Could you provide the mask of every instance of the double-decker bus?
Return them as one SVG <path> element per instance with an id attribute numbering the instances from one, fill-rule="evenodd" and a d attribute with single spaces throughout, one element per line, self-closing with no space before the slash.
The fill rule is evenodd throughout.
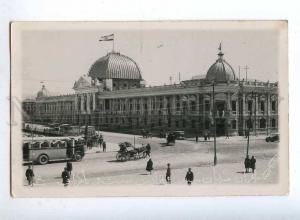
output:
<path id="1" fill-rule="evenodd" d="M 85 150 L 84 146 L 85 140 L 81 137 L 37 137 L 33 138 L 23 138 L 23 161 L 25 162 L 38 163 L 42 165 L 46 164 L 50 161 L 66 160 L 81 161 L 85 154 Z"/>

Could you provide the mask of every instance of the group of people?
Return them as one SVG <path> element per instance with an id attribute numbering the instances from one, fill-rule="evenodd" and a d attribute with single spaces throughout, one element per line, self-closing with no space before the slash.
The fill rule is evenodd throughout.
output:
<path id="1" fill-rule="evenodd" d="M 252 156 L 250 160 L 249 155 L 247 155 L 244 162 L 245 168 L 245 172 L 248 173 L 249 173 L 249 169 L 253 170 L 252 171 L 252 173 L 254 173 L 256 168 L 256 160 L 254 156 Z"/>
<path id="2" fill-rule="evenodd" d="M 189 168 L 186 174 L 185 179 L 186 180 L 188 185 L 191 185 L 194 179 L 194 175 L 191 169 L 192 168 Z M 166 176 L 165 178 L 167 183 L 170 184 L 171 184 L 171 170 L 170 163 L 167 164 Z M 152 174 L 153 166 L 153 162 L 151 158 L 149 158 L 149 159 L 146 166 L 146 170 L 151 174 Z"/>
<path id="3" fill-rule="evenodd" d="M 91 148 L 96 145 L 96 146 L 100 146 L 100 149 L 102 146 L 103 152 L 106 152 L 106 142 L 105 142 L 102 134 L 100 134 L 96 133 L 95 135 L 90 138 L 87 142 L 87 146 L 89 149 L 93 149 Z"/>

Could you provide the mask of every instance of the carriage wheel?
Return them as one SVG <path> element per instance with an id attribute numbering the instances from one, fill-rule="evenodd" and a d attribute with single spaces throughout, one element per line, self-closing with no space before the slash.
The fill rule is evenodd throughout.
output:
<path id="1" fill-rule="evenodd" d="M 116 158 L 117 162 L 118 161 L 122 160 L 122 157 L 120 153 L 117 153 Z"/>

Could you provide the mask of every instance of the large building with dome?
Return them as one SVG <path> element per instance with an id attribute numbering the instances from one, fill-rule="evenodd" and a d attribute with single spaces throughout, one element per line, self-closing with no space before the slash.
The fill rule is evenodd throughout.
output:
<path id="1" fill-rule="evenodd" d="M 116 52 L 111 52 L 97 60 L 92 64 L 86 75 L 81 76 L 73 85 L 74 93 L 69 95 L 51 96 L 45 85 L 38 93 L 35 100 L 23 100 L 23 108 L 25 113 L 24 120 L 43 124 L 54 123 L 64 123 L 76 125 L 93 125 L 102 130 L 135 133 L 139 133 L 141 129 L 146 129 L 152 132 L 175 130 L 183 130 L 188 133 L 201 135 L 205 132 L 213 133 L 215 121 L 217 135 L 245 135 L 250 125 L 251 135 L 268 134 L 278 130 L 278 83 L 264 82 L 257 80 L 242 80 L 237 77 L 233 67 L 224 59 L 224 55 L 220 49 L 217 59 L 208 70 L 205 77 L 195 77 L 190 80 L 182 81 L 178 84 L 155 86 L 145 86 L 140 67 L 134 60 L 127 56 Z"/>

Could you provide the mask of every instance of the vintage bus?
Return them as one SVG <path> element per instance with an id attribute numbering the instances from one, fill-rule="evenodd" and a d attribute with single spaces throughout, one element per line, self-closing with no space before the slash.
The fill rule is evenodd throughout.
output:
<path id="1" fill-rule="evenodd" d="M 46 164 L 50 161 L 66 160 L 81 161 L 85 154 L 85 150 L 84 146 L 85 140 L 81 137 L 40 137 L 36 138 L 23 138 L 23 162 L 38 163 L 42 165 Z"/>

